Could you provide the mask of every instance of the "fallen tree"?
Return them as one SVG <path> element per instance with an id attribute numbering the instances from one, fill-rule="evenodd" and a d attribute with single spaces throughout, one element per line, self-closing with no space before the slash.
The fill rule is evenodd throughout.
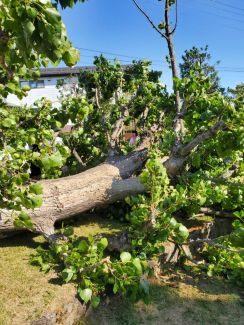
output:
<path id="1" fill-rule="evenodd" d="M 22 10 L 17 10 L 13 3 L 4 2 L 3 8 L 7 18 L 0 16 L 0 34 L 6 50 L 0 53 L 0 105 L 0 238 L 24 229 L 43 234 L 51 242 L 50 250 L 40 249 L 34 262 L 46 271 L 51 267 L 62 266 L 62 278 L 67 282 L 81 280 L 77 283 L 79 296 L 86 304 L 89 300 L 95 307 L 99 303 L 98 294 L 113 285 L 113 292 L 130 293 L 133 298 L 146 297 L 148 293 L 146 278 L 152 268 L 155 274 L 164 254 L 171 255 L 176 263 L 182 255 L 194 263 L 194 259 L 188 255 L 187 246 L 207 245 L 207 259 L 228 263 L 227 268 L 239 272 L 242 261 L 239 248 L 243 246 L 243 166 L 241 162 L 243 143 L 242 129 L 243 105 L 239 96 L 231 97 L 213 89 L 210 78 L 197 66 L 183 79 L 179 79 L 172 37 L 178 25 L 170 26 L 170 9 L 175 5 L 177 14 L 177 1 L 164 0 L 164 22 L 157 26 L 143 9 L 133 0 L 134 4 L 167 43 L 173 81 L 173 94 L 169 93 L 160 80 L 161 72 L 150 70 L 150 61 L 138 61 L 128 66 L 122 66 L 116 61 L 112 64 L 102 56 L 94 58 L 95 70 L 81 71 L 79 77 L 79 87 L 71 87 L 68 97 L 63 83 L 59 84 L 62 100 L 60 110 L 53 108 L 50 101 L 43 99 L 31 107 L 9 108 L 3 100 L 10 92 L 22 97 L 29 89 L 19 89 L 18 79 L 38 78 L 39 72 L 31 69 L 46 63 L 45 58 L 55 61 L 62 59 L 71 67 L 77 60 L 77 53 L 71 46 L 65 35 L 57 10 L 48 2 L 40 1 L 41 14 L 35 16 L 37 1 L 32 1 Z M 108 255 L 106 249 L 112 251 L 110 243 L 106 238 L 88 236 L 87 240 L 76 238 L 70 230 L 58 241 L 55 232 L 55 223 L 92 209 L 117 202 L 122 200 L 126 207 L 123 217 L 127 220 L 127 228 L 118 240 L 117 251 Z M 207 238 L 197 238 L 196 245 L 190 239 L 185 220 L 190 217 L 197 218 L 231 216 L 240 219 L 233 222 L 233 232 L 219 238 L 208 238 L 209 228 L 206 232 Z M 57 41 L 51 52 L 45 45 L 45 34 L 50 35 L 49 46 L 54 38 L 61 39 L 62 47 Z M 74 125 L 68 134 L 58 132 L 70 119 Z M 24 61 L 12 62 L 12 51 L 20 46 L 19 55 Z M 59 32 L 52 34 L 48 28 L 53 24 Z M 39 33 L 40 26 L 46 21 L 53 23 L 44 25 L 44 32 Z M 223 247 L 231 255 L 221 256 Z M 25 44 L 25 52 L 20 44 L 21 39 Z M 224 269 L 217 265 L 216 272 Z M 34 170 L 42 172 L 34 176 Z M 147 260 L 157 259 L 155 264 Z M 22 29 L 26 31 L 23 41 Z M 36 183 L 35 178 L 43 178 Z M 9 22 L 17 20 L 14 25 Z M 65 0 L 61 4 L 68 4 Z"/>
<path id="2" fill-rule="evenodd" d="M 125 157 L 115 159 L 83 172 L 75 175 L 57 179 L 40 181 L 43 191 L 43 203 L 40 208 L 36 208 L 32 210 L 27 211 L 33 223 L 33 231 L 41 233 L 47 238 L 54 233 L 54 226 L 55 222 L 70 218 L 76 215 L 99 206 L 106 205 L 122 199 L 128 195 L 135 195 L 144 191 L 143 185 L 139 182 L 138 178 L 131 176 L 141 170 L 147 156 L 147 149 L 136 152 Z M 0 210 L 1 221 L 0 222 L 0 235 L 1 237 L 12 231 L 16 231 L 13 221 L 12 211 L 8 210 Z"/>

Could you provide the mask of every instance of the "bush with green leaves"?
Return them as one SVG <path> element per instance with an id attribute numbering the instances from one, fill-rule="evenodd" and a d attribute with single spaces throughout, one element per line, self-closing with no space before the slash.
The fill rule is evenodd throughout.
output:
<path id="1" fill-rule="evenodd" d="M 32 258 L 32 264 L 37 265 L 45 272 L 49 271 L 52 267 L 59 270 L 59 275 L 65 283 L 71 282 L 76 285 L 78 294 L 81 300 L 86 303 L 91 303 L 92 307 L 97 307 L 100 302 L 101 297 L 106 293 L 120 293 L 127 296 L 132 301 L 136 301 L 143 298 L 146 303 L 149 297 L 149 286 L 147 278 L 149 274 L 150 270 L 148 266 L 147 261 L 136 256 L 134 257 L 128 252 L 123 252 L 119 254 L 109 255 L 106 249 L 108 245 L 108 238 L 95 238 L 91 236 L 86 240 L 73 236 L 71 228 L 67 228 L 62 231 L 63 235 L 67 236 L 65 241 L 60 243 L 52 244 L 48 250 L 40 247 L 37 249 L 38 255 Z"/>
<path id="2" fill-rule="evenodd" d="M 233 231 L 229 235 L 221 237 L 212 245 L 205 244 L 206 246 L 203 253 L 208 263 L 207 266 L 207 273 L 209 276 L 218 275 L 224 276 L 233 281 L 237 282 L 239 285 L 244 286 L 244 225 L 244 215 L 243 211 L 235 214 L 238 219 L 232 223 Z"/>
<path id="3" fill-rule="evenodd" d="M 164 253 L 164 241 L 171 240 L 179 244 L 181 244 L 185 242 L 189 234 L 187 228 L 182 224 L 176 221 L 173 214 L 184 205 L 186 198 L 186 192 L 180 188 L 178 189 L 171 185 L 165 168 L 158 158 L 153 157 L 147 161 L 146 166 L 139 178 L 146 188 L 148 194 L 139 195 L 136 197 L 130 197 L 126 198 L 126 202 L 131 206 L 131 211 L 127 215 L 127 219 L 129 223 L 129 231 L 132 235 L 131 236 L 133 251 L 142 253 L 149 258 L 153 258 L 154 255 Z"/>

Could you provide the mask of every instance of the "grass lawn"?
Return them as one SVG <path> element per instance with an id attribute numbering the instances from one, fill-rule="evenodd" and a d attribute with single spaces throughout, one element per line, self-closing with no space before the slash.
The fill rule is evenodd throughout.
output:
<path id="1" fill-rule="evenodd" d="M 132 325 L 147 324 L 157 325 L 166 324 L 170 325 L 193 324 L 240 325 L 244 318 L 244 306 L 241 300 L 243 293 L 240 288 L 237 288 L 221 279 L 209 279 L 184 273 L 172 273 L 152 282 L 151 294 L 152 300 L 148 306 L 140 302 L 133 305 L 120 297 L 109 297 L 95 310 L 88 310 L 86 318 L 80 320 L 80 324 L 93 325 Z M 68 302 L 74 297 L 75 289 L 72 284 L 62 285 L 54 272 L 44 274 L 35 267 L 31 266 L 29 262 L 30 256 L 35 253 L 35 248 L 39 245 L 46 245 L 42 237 L 27 233 L 0 241 L 0 325 L 26 325 L 39 318 L 46 312 L 62 308 L 64 302 Z M 93 219 L 84 217 L 81 224 L 75 223 L 75 230 L 77 235 L 84 236 L 93 235 L 101 232 L 105 235 L 118 231 L 119 227 L 118 223 L 108 221 L 97 218 Z"/>

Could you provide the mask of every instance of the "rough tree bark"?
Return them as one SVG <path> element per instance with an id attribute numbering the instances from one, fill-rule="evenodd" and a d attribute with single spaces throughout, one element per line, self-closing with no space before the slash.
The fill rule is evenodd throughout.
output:
<path id="1" fill-rule="evenodd" d="M 43 234 L 46 238 L 50 239 L 54 233 L 54 228 L 55 222 L 73 217 L 85 211 L 92 210 L 90 209 L 112 203 L 131 195 L 135 195 L 145 191 L 144 187 L 140 182 L 136 175 L 142 168 L 147 158 L 147 148 L 134 152 L 124 157 L 117 157 L 84 172 L 75 175 L 52 180 L 46 180 L 38 182 L 43 186 L 43 203 L 41 207 L 30 210 L 26 210 L 32 220 L 34 227 L 32 231 Z M 14 216 L 14 212 L 10 210 L 2 210 L 0 212 L 0 238 L 4 238 L 13 232 L 21 230 L 13 225 Z M 175 175 L 185 160 L 166 157 L 164 163 L 170 175 Z"/>
<path id="2" fill-rule="evenodd" d="M 126 196 L 140 193 L 144 191 L 144 187 L 139 181 L 137 177 L 133 177 L 137 172 L 141 170 L 147 158 L 147 148 L 133 153 L 127 156 L 115 158 L 79 174 L 52 180 L 39 181 L 43 188 L 43 203 L 41 207 L 31 210 L 26 210 L 32 219 L 34 226 L 34 231 L 42 234 L 47 238 L 53 235 L 55 222 L 72 217 L 80 213 L 102 205 L 109 204 L 122 199 Z M 17 231 L 13 223 L 13 219 L 12 211 L 6 210 L 0 210 L 0 238 L 8 235 L 9 232 Z"/>

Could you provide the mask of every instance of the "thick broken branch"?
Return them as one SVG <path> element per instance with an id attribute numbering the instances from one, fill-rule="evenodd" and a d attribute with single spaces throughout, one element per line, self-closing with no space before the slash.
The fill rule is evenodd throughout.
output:
<path id="1" fill-rule="evenodd" d="M 185 157 L 190 154 L 193 149 L 194 149 L 199 145 L 206 140 L 213 138 L 217 133 L 218 131 L 222 129 L 226 126 L 224 122 L 223 121 L 219 121 L 208 130 L 196 136 L 195 138 L 182 148 L 183 147 L 179 148 L 179 152 L 178 152 L 181 156 Z"/>

